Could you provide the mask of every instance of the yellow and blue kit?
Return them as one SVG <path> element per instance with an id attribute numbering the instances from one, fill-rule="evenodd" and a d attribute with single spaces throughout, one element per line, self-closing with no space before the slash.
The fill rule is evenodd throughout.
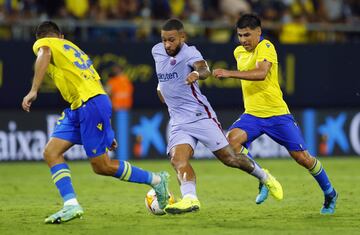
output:
<path id="1" fill-rule="evenodd" d="M 70 108 L 65 109 L 58 121 L 52 136 L 69 141 L 75 144 L 83 144 L 86 152 L 89 157 L 98 156 L 106 152 L 108 147 L 110 147 L 114 138 L 114 132 L 111 127 L 110 121 L 112 113 L 112 109 L 110 101 L 100 82 L 100 77 L 93 66 L 90 58 L 81 49 L 71 42 L 64 39 L 53 37 L 46 37 L 36 41 L 33 46 L 33 50 L 36 55 L 41 47 L 49 47 L 51 51 L 51 60 L 47 70 L 47 75 L 52 79 L 59 90 L 63 98 L 70 104 Z"/>
<path id="2" fill-rule="evenodd" d="M 263 134 L 265 134 L 284 147 L 289 151 L 302 151 L 306 150 L 305 142 L 300 129 L 290 112 L 287 105 L 283 99 L 281 90 L 278 81 L 278 65 L 277 54 L 273 44 L 269 41 L 261 37 L 259 43 L 253 51 L 246 51 L 243 46 L 238 46 L 234 51 L 234 55 L 237 62 L 237 67 L 239 71 L 248 71 L 256 68 L 256 62 L 269 61 L 272 65 L 267 75 L 263 81 L 255 81 L 241 80 L 245 111 L 236 122 L 235 121 L 229 129 L 239 128 L 243 130 L 247 133 L 247 142 L 243 144 L 247 148 L 257 138 Z M 314 166 L 309 171 L 318 183 L 325 195 L 330 198 L 335 198 L 336 192 L 329 181 L 328 177 L 319 160 L 315 159 Z"/>
<path id="3" fill-rule="evenodd" d="M 297 151 L 306 150 L 306 146 L 299 127 L 290 112 L 287 105 L 283 99 L 283 95 L 278 82 L 278 65 L 277 54 L 273 44 L 269 41 L 261 37 L 260 41 L 253 51 L 248 51 L 242 46 L 238 46 L 234 51 L 234 56 L 237 62 L 237 67 L 239 71 L 248 71 L 256 68 L 256 62 L 269 61 L 272 65 L 266 77 L 263 81 L 257 81 L 241 80 L 245 111 L 235 123 L 229 129 L 240 128 L 247 132 L 248 140 L 245 144 L 245 148 L 249 146 L 251 142 L 264 133 L 268 135 L 277 142 L 285 147 L 290 151 Z"/>

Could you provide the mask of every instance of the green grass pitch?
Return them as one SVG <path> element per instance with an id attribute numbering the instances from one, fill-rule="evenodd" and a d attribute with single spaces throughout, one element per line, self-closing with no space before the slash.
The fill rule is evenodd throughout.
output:
<path id="1" fill-rule="evenodd" d="M 92 172 L 89 162 L 69 162 L 74 186 L 85 213 L 82 219 L 77 219 L 61 225 L 46 225 L 42 223 L 46 216 L 60 209 L 62 203 L 57 191 L 52 182 L 48 168 L 44 162 L 26 163 L 0 163 L 0 234 L 156 234 L 297 234 L 360 234 L 359 202 L 360 188 L 359 158 L 322 158 L 321 160 L 339 194 L 336 214 L 332 216 L 323 216 L 318 213 L 324 198 L 317 184 L 305 170 L 290 159 L 258 160 L 261 165 L 269 169 L 283 185 L 284 193 L 284 200 L 280 202 L 270 198 L 262 205 L 256 205 L 254 201 L 257 191 L 257 180 L 236 169 L 229 168 L 214 160 L 193 160 L 192 163 L 198 177 L 198 195 L 202 205 L 200 212 L 173 216 L 156 216 L 149 214 L 144 205 L 144 198 L 149 186 L 121 182 L 113 178 L 98 176 Z M 131 163 L 137 166 L 154 171 L 167 170 L 171 175 L 170 189 L 178 198 L 180 194 L 175 174 L 168 161 L 136 161 Z"/>

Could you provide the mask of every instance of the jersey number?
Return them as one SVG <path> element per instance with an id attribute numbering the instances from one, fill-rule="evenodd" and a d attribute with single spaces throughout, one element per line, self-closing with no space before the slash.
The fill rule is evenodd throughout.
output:
<path id="1" fill-rule="evenodd" d="M 90 68 L 92 64 L 92 61 L 88 58 L 86 54 L 80 50 L 80 51 L 70 45 L 66 44 L 64 45 L 64 49 L 68 51 L 68 50 L 72 50 L 74 52 L 74 56 L 79 60 L 73 62 L 76 67 L 82 70 L 90 69 L 91 72 L 93 72 L 91 68 Z M 84 59 L 85 57 L 85 61 Z"/>

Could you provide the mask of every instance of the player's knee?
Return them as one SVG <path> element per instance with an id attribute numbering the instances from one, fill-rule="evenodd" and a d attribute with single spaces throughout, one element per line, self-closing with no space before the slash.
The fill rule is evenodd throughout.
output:
<path id="1" fill-rule="evenodd" d="M 185 158 L 178 156 L 172 156 L 171 159 L 171 163 L 174 168 L 178 169 L 183 167 L 187 164 L 187 160 Z"/>
<path id="2" fill-rule="evenodd" d="M 110 168 L 107 164 L 102 162 L 100 163 L 96 163 L 92 162 L 92 164 L 91 162 L 92 168 L 94 172 L 95 173 L 99 175 L 106 175 L 104 176 L 110 175 L 111 171 L 110 173 Z"/>
<path id="3" fill-rule="evenodd" d="M 302 152 L 297 152 L 296 154 L 292 154 L 292 156 L 297 163 L 302 166 L 306 168 L 306 169 L 310 169 L 312 166 L 314 162 L 314 158 L 309 154 L 305 151 L 300 151 Z"/>
<path id="4" fill-rule="evenodd" d="M 236 152 L 240 152 L 242 147 L 242 144 L 240 140 L 238 140 L 240 139 L 232 135 L 230 135 L 227 137 L 229 144 L 234 151 Z"/>
<path id="5" fill-rule="evenodd" d="M 52 151 L 49 151 L 46 147 L 43 151 L 43 156 L 46 161 L 50 158 L 51 152 Z"/>
<path id="6" fill-rule="evenodd" d="M 46 162 L 48 162 L 48 163 L 53 161 L 59 158 L 59 154 L 53 151 L 48 148 L 45 148 L 43 152 L 43 155 Z"/>
<path id="7" fill-rule="evenodd" d="M 231 147 L 234 149 L 237 145 L 239 145 L 238 141 L 237 143 L 237 138 L 232 135 L 229 135 L 227 138 Z"/>

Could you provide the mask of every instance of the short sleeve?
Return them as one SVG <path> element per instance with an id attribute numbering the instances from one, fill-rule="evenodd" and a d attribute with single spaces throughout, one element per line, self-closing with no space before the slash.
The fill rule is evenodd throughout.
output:
<path id="1" fill-rule="evenodd" d="M 264 61 L 266 61 L 265 60 L 273 63 L 277 63 L 277 54 L 276 52 L 273 44 L 266 40 L 258 45 L 259 46 L 256 60 L 257 62 Z"/>
<path id="2" fill-rule="evenodd" d="M 188 47 L 186 52 L 187 60 L 186 64 L 192 68 L 194 63 L 199 61 L 203 61 L 204 59 L 201 54 L 196 48 L 195 46 L 191 46 L 189 47 Z"/>
<path id="3" fill-rule="evenodd" d="M 151 51 L 154 61 L 157 62 L 161 61 L 168 55 L 165 55 L 166 51 L 165 53 L 164 47 L 162 43 L 157 43 L 159 44 L 154 45 Z"/>
<path id="4" fill-rule="evenodd" d="M 39 49 L 44 46 L 47 46 L 51 48 L 51 44 L 50 40 L 46 38 L 43 38 L 38 40 L 34 43 L 33 47 L 33 51 L 35 54 L 36 56 L 37 54 Z"/>
<path id="5" fill-rule="evenodd" d="M 235 48 L 233 54 L 236 61 L 237 61 L 237 60 L 239 57 L 241 50 L 241 46 L 239 46 Z"/>
<path id="6" fill-rule="evenodd" d="M 157 44 L 153 46 L 151 52 L 153 57 L 158 53 L 158 49 L 159 45 Z"/>

